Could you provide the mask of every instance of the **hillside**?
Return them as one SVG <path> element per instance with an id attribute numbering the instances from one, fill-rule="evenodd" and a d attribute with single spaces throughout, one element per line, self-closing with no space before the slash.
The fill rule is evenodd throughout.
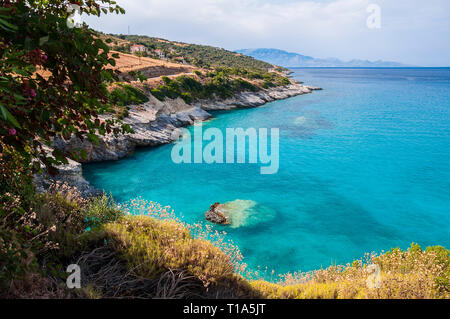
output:
<path id="1" fill-rule="evenodd" d="M 271 63 L 260 61 L 252 57 L 220 48 L 205 45 L 191 44 L 173 41 L 152 37 L 136 35 L 119 35 L 109 34 L 104 36 L 113 39 L 111 46 L 114 50 L 127 53 L 130 52 L 130 46 L 133 44 L 142 44 L 148 49 L 148 53 L 145 53 L 144 56 L 167 59 L 169 61 L 175 61 L 183 59 L 185 63 L 199 67 L 208 68 L 222 67 L 241 68 L 262 70 L 266 71 L 274 67 Z"/>
<path id="2" fill-rule="evenodd" d="M 332 58 L 320 59 L 295 53 L 285 51 L 277 49 L 267 48 L 260 48 L 256 49 L 242 49 L 235 52 L 249 56 L 266 62 L 284 67 L 407 67 L 408 65 L 396 62 L 377 60 L 379 61 L 371 61 L 354 59 L 350 61 L 343 61 L 336 58 Z"/>
<path id="3" fill-rule="evenodd" d="M 196 68 L 192 66 L 188 65 L 182 65 L 175 63 L 170 62 L 146 57 L 139 57 L 134 55 L 118 52 L 113 51 L 112 53 L 116 53 L 120 56 L 116 60 L 115 68 L 122 72 L 127 72 L 139 70 L 144 70 L 148 68 L 154 71 L 147 76 L 152 77 L 163 75 L 178 74 L 178 73 L 191 72 Z M 159 72 L 156 70 L 160 70 Z"/>
<path id="4" fill-rule="evenodd" d="M 143 103 L 147 101 L 146 95 L 151 94 L 162 102 L 167 98 L 175 99 L 180 97 L 188 104 L 204 99 L 211 99 L 218 97 L 225 99 L 244 91 L 257 92 L 265 89 L 288 86 L 294 82 L 287 78 L 283 69 L 241 54 L 234 53 L 223 49 L 207 46 L 189 44 L 142 36 L 133 35 L 125 36 L 108 35 L 96 32 L 96 36 L 103 40 L 111 49 L 110 56 L 115 58 L 114 69 L 120 72 L 120 80 L 129 84 L 119 82 L 109 86 L 110 100 L 121 118 L 129 113 L 125 107 L 134 103 Z M 142 81 L 133 81 L 134 77 L 129 73 L 137 71 L 146 78 Z"/>

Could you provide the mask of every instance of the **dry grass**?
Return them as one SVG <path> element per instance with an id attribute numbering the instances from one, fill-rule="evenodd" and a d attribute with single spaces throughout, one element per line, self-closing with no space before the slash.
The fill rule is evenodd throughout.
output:
<path id="1" fill-rule="evenodd" d="M 200 239 L 194 240 L 188 230 L 177 222 L 168 220 L 157 220 L 143 216 L 134 217 L 125 217 L 119 222 L 108 224 L 104 226 L 107 237 L 116 251 L 120 251 L 121 255 L 135 270 L 137 274 L 146 278 L 154 278 L 169 269 L 185 269 L 202 281 L 205 286 L 218 282 L 222 279 L 234 275 L 234 268 L 225 254 L 208 241 Z"/>
<path id="2" fill-rule="evenodd" d="M 120 71 L 123 75 L 120 77 L 131 79 L 127 74 L 133 71 L 140 71 L 148 78 L 157 78 L 162 76 L 179 75 L 187 73 L 191 73 L 199 68 L 188 65 L 181 64 L 145 57 L 140 57 L 130 54 L 114 51 L 110 51 L 110 59 L 113 54 L 118 54 L 120 57 L 115 59 L 116 65 L 110 68 Z M 43 69 L 44 68 L 38 66 L 37 73 L 47 79 L 51 74 L 51 73 Z"/>
<path id="3" fill-rule="evenodd" d="M 92 248 L 80 254 L 75 261 L 83 270 L 82 285 L 92 292 L 93 297 L 132 298 L 244 298 L 250 296 L 259 296 L 237 272 L 246 268 L 241 264 L 242 256 L 236 246 L 231 242 L 225 240 L 225 234 L 215 231 L 208 225 L 199 224 L 187 225 L 177 218 L 169 207 L 163 207 L 156 203 L 138 199 L 120 207 L 125 215 L 116 221 L 104 224 L 89 233 L 90 243 L 84 246 Z"/>
<path id="4" fill-rule="evenodd" d="M 44 277 L 37 273 L 28 273 L 24 278 L 12 280 L 8 291 L 4 296 L 0 295 L 1 298 L 18 299 L 64 299 L 70 297 L 70 291 L 66 289 L 65 285 L 46 277 Z"/>
<path id="5" fill-rule="evenodd" d="M 250 282 L 252 287 L 259 291 L 267 298 L 286 298 L 307 299 L 311 298 L 326 299 L 332 298 L 347 299 L 411 299 L 450 298 L 450 288 L 449 284 L 450 270 L 450 262 L 449 251 L 440 246 L 432 247 L 423 250 L 417 245 L 413 244 L 406 252 L 399 249 L 394 249 L 389 252 L 379 255 L 374 254 L 368 255 L 363 260 L 359 260 L 345 266 L 335 266 L 308 273 L 285 274 L 277 285 L 260 280 Z M 369 288 L 367 284 L 369 273 L 367 269 L 369 264 L 379 265 L 381 270 L 380 288 Z"/>
<path id="6" fill-rule="evenodd" d="M 116 59 L 116 64 L 115 69 L 116 69 L 122 72 L 126 72 L 135 71 L 147 68 L 164 68 L 168 70 L 179 70 L 179 72 L 187 72 L 191 69 L 191 73 L 196 68 L 192 66 L 179 64 L 161 60 L 144 57 L 140 57 L 130 54 L 123 53 L 115 51 L 111 51 L 111 55 L 115 53 L 119 55 L 119 59 Z"/>
<path id="7" fill-rule="evenodd" d="M 83 270 L 82 275 L 83 275 L 82 282 L 85 293 L 91 298 L 158 298 L 171 299 L 176 298 L 183 299 L 196 298 L 200 297 L 203 290 L 203 286 L 201 281 L 181 270 L 168 270 L 153 278 L 147 278 L 137 274 L 134 267 L 129 267 L 126 262 L 119 255 L 116 250 L 109 245 L 105 245 L 94 249 L 90 252 L 82 254 L 76 262 Z"/>

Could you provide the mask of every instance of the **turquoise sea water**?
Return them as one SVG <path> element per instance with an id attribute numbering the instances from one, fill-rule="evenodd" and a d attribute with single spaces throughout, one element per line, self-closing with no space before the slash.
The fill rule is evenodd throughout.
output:
<path id="1" fill-rule="evenodd" d="M 215 119 L 204 124 L 204 128 L 215 127 L 220 129 L 242 127 L 268 128 L 275 127 L 280 128 L 280 169 L 276 175 L 260 175 L 260 164 L 174 164 L 171 160 L 172 145 L 141 149 L 131 156 L 121 161 L 84 165 L 84 176 L 95 186 L 112 193 L 118 202 L 122 202 L 138 196 L 170 206 L 188 222 L 200 221 L 212 203 L 233 201 L 237 199 L 255 201 L 268 218 L 252 226 L 235 228 L 216 226 L 227 231 L 229 237 L 238 244 L 250 268 L 267 267 L 280 273 L 300 270 L 305 271 L 328 266 L 332 263 L 346 263 L 363 256 L 365 252 L 388 250 L 392 247 L 406 248 L 414 241 L 422 245 L 443 245 L 450 248 L 450 69 L 295 69 L 293 77 L 308 84 L 323 87 L 323 91 L 271 103 L 259 108 L 215 113 Z"/>

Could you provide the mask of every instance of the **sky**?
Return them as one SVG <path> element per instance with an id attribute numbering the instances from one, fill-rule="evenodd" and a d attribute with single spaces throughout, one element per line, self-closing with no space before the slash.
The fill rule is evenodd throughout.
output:
<path id="1" fill-rule="evenodd" d="M 336 57 L 343 60 L 360 59 L 393 61 L 420 66 L 450 66 L 450 0 L 241 0 L 117 0 L 118 4 L 126 10 L 126 15 L 109 14 L 100 18 L 82 17 L 92 28 L 106 33 L 127 34 L 130 27 L 130 34 L 146 35 L 182 42 L 211 45 L 231 50 L 250 48 L 275 48 L 320 58 Z M 374 6 L 380 10 L 367 11 Z"/>

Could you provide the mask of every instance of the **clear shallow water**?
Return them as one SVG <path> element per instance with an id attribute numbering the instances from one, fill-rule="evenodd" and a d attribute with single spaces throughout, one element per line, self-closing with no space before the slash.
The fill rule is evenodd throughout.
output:
<path id="1" fill-rule="evenodd" d="M 422 245 L 442 245 L 450 248 L 450 69 L 295 69 L 294 77 L 308 84 L 324 87 L 323 91 L 271 103 L 259 108 L 217 113 L 215 119 L 204 124 L 204 128 L 217 127 L 223 130 L 227 127 L 280 127 L 280 168 L 277 175 L 260 175 L 260 164 L 174 164 L 171 160 L 172 145 L 139 150 L 131 156 L 121 161 L 84 165 L 84 176 L 95 186 L 112 193 L 117 201 L 122 202 L 138 196 L 170 206 L 188 222 L 200 221 L 212 203 L 233 201 L 237 199 L 250 200 L 275 213 L 270 221 L 258 223 L 252 227 L 229 228 L 216 226 L 227 231 L 229 237 L 239 245 L 249 266 L 254 269 L 258 266 L 274 269 L 279 273 L 301 270 L 305 271 L 328 266 L 332 263 L 346 263 L 360 257 L 366 252 L 387 250 L 393 247 L 407 248 L 413 240 Z"/>

